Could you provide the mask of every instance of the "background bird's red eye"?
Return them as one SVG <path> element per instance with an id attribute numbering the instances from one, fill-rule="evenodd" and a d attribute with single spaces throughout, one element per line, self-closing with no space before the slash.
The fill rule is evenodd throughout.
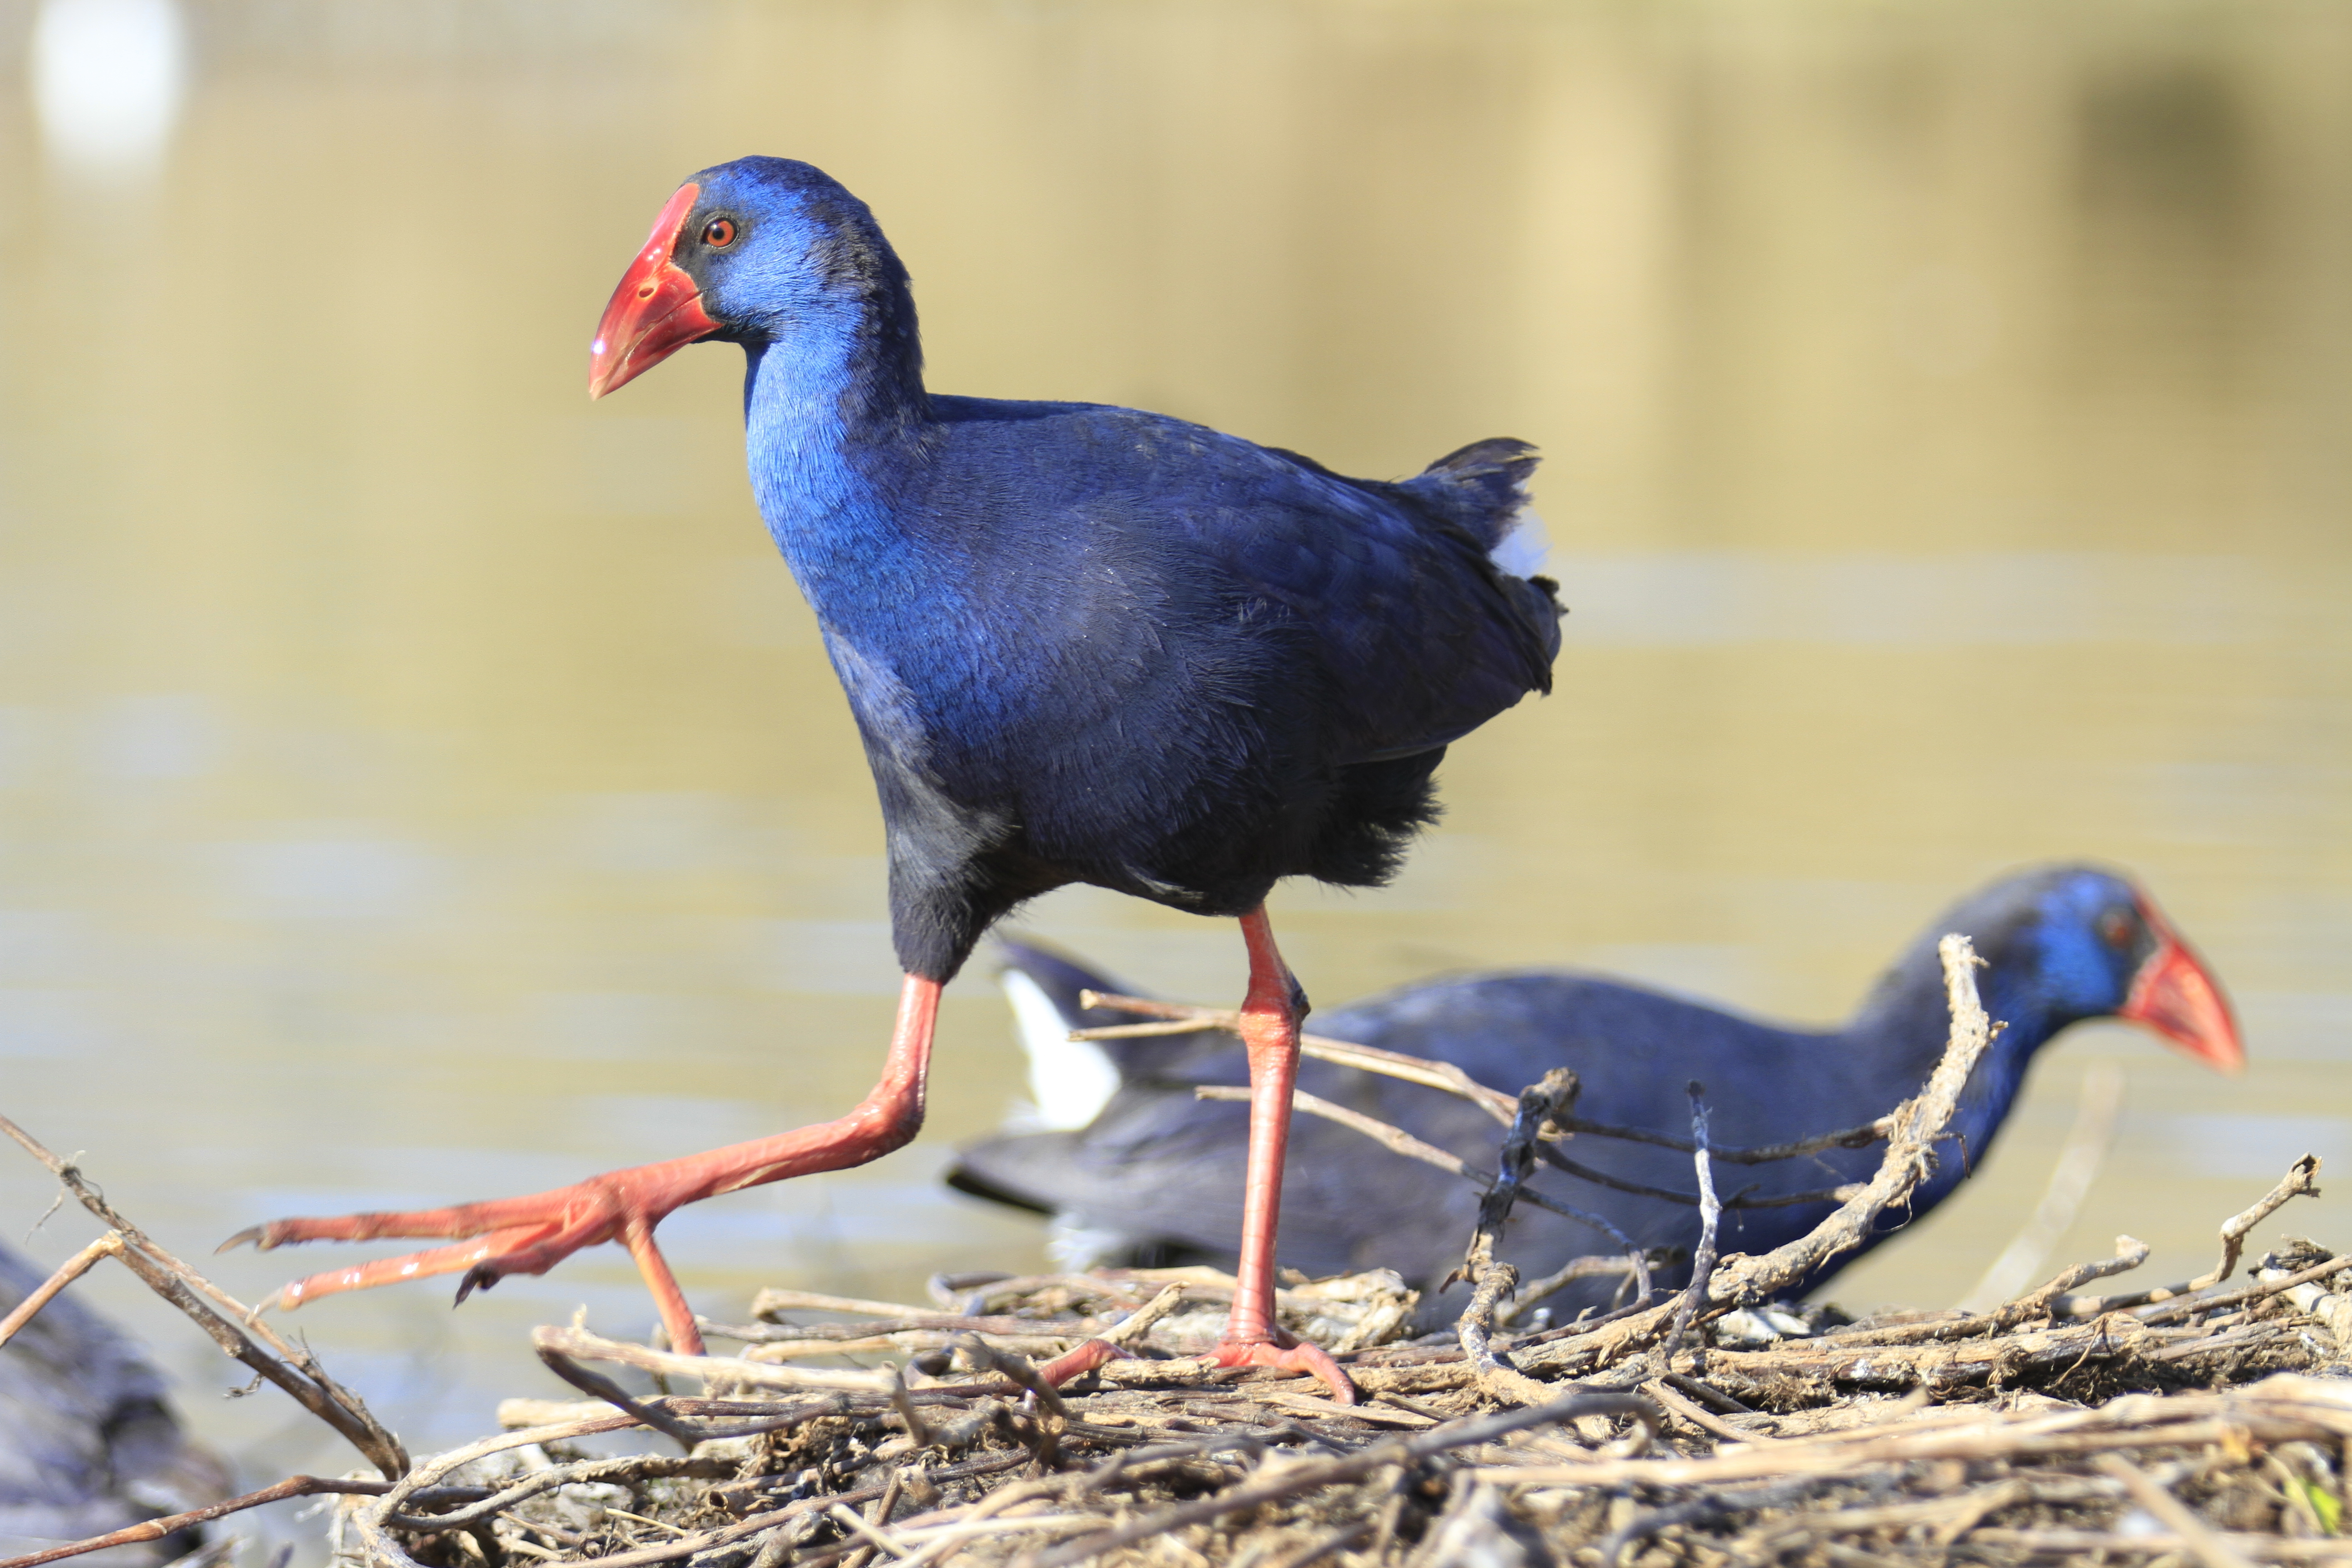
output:
<path id="1" fill-rule="evenodd" d="M 2097 929 L 2101 937 L 2109 946 L 2120 950 L 2127 946 L 2131 933 L 2131 920 L 2123 910 L 2109 910 L 2099 919 Z"/>
<path id="2" fill-rule="evenodd" d="M 711 220 L 705 227 L 702 237 L 706 244 L 713 247 L 724 247 L 732 243 L 736 233 L 735 226 L 730 220 L 722 217 Z"/>

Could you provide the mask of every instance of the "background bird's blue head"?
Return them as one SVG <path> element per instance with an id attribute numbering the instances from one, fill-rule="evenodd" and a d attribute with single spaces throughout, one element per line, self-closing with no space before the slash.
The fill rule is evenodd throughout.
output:
<path id="1" fill-rule="evenodd" d="M 678 189 L 658 215 L 647 241 L 616 288 L 592 345 L 591 396 L 609 393 L 690 342 L 712 339 L 755 344 L 809 339 L 846 357 L 866 349 L 886 375 L 919 373 L 919 353 L 907 273 L 865 205 L 814 165 L 785 159 L 750 156 L 701 171 Z"/>
<path id="2" fill-rule="evenodd" d="M 2244 1057 L 2234 1022 L 2218 984 L 2150 900 L 2127 879 L 2102 868 L 2073 865 L 2042 868 L 2005 881 L 1951 911 L 1937 928 L 1968 932 L 1989 966 L 1984 984 L 1988 1008 L 2033 1043 L 2076 1021 L 2111 1016 L 2144 1025 L 2184 1050 L 2230 1072 L 2242 1068 Z"/>

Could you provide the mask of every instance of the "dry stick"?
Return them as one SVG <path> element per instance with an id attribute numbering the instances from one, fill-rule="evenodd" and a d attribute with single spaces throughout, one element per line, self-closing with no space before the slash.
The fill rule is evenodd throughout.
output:
<path id="1" fill-rule="evenodd" d="M 1479 1083 L 1457 1066 L 1313 1035 L 1301 1035 L 1300 1048 L 1304 1056 L 1456 1094 L 1486 1110 L 1506 1126 L 1516 1114 L 1516 1098 Z M 1239 1014 L 1234 1010 L 1207 1008 L 1087 991 L 1080 993 L 1081 1005 L 1155 1016 L 1164 1021 L 1157 1024 L 1117 1026 L 1072 1031 L 1073 1041 L 1221 1030 L 1239 1034 Z"/>
<path id="2" fill-rule="evenodd" d="M 1686 1084 L 1692 1120 L 1695 1173 L 1701 1196 L 1701 1236 L 1693 1258 L 1691 1281 L 1675 1310 L 1673 1322 L 1661 1349 L 1661 1363 L 1670 1362 L 1705 1300 L 1717 1258 L 1717 1229 L 1721 1210 L 1713 1182 L 1708 1144 L 1709 1118 L 1702 1084 L 1695 1079 Z"/>
<path id="3" fill-rule="evenodd" d="M 1426 1163 L 1483 1185 L 1490 1179 L 1455 1156 L 1384 1121 L 1323 1100 L 1307 1091 L 1294 1089 L 1294 1110 L 1315 1115 L 1358 1131 L 1404 1156 Z M 1649 1185 L 1610 1174 L 1573 1160 L 1546 1143 L 1538 1143 L 1538 1153 L 1548 1163 L 1572 1177 L 1617 1191 L 1697 1206 L 1704 1201 L 1699 1195 Z M 1725 1201 L 1729 1207 L 1759 1209 L 1845 1200 L 1860 1189 L 1852 1184 L 1837 1187 L 1762 1196 L 1743 1193 Z M 1519 1199 L 1604 1231 L 1630 1248 L 1632 1244 L 1605 1220 L 1528 1189 Z M 1196 1100 L 1246 1102 L 1252 1092 L 1244 1086 L 1195 1085 Z"/>
<path id="4" fill-rule="evenodd" d="M 1990 1038 L 1991 1026 L 1978 1000 L 1974 974 L 1978 961 L 1967 938 L 1952 933 L 1939 942 L 1953 1023 L 1945 1054 L 1919 1093 L 1890 1114 L 1888 1148 L 1871 1181 L 1806 1236 L 1759 1257 L 1738 1255 L 1719 1262 L 1706 1289 L 1709 1302 L 1735 1307 L 1768 1300 L 1813 1277 L 1827 1262 L 1864 1244 L 1884 1210 L 1906 1198 L 1925 1174 L 1960 1093 Z M 1560 1373 L 1603 1363 L 1649 1342 L 1668 1326 L 1674 1307 L 1665 1303 L 1586 1333 L 1561 1338 L 1518 1358 L 1527 1368 Z"/>
<path id="5" fill-rule="evenodd" d="M 2316 1179 L 2322 1163 L 2317 1156 L 2307 1153 L 2298 1160 L 2278 1184 L 2258 1203 L 2224 1223 L 2221 1231 L 2222 1256 L 2213 1271 L 2189 1282 L 2191 1290 L 2207 1288 L 2228 1278 L 2236 1269 L 2246 1234 L 2291 1199 L 2299 1195 L 2318 1195 Z"/>
<path id="6" fill-rule="evenodd" d="M 2015 1548 L 2034 1555 L 2059 1555 L 2076 1561 L 2098 1561 L 2101 1554 L 2135 1553 L 2151 1556 L 2188 1553 L 2191 1549 L 2188 1539 L 2177 1534 L 2135 1534 L 2074 1529 L 1981 1527 L 1970 1532 L 1969 1542 Z M 2252 1559 L 2289 1562 L 2322 1562 L 2352 1560 L 2352 1541 L 2297 1538 L 2238 1532 L 2216 1532 L 2218 1539 Z"/>
<path id="7" fill-rule="evenodd" d="M 84 1180 L 78 1167 L 52 1152 L 8 1119 L 0 1116 L 0 1130 L 42 1163 L 91 1213 L 121 1237 L 123 1246 L 115 1255 L 146 1284 L 197 1323 L 224 1352 L 285 1391 L 305 1408 L 334 1428 L 390 1479 L 398 1479 L 408 1468 L 407 1455 L 396 1438 L 376 1420 L 359 1398 L 329 1376 L 312 1355 L 291 1345 L 258 1319 L 257 1310 L 245 1307 L 129 1222 Z"/>
<path id="8" fill-rule="evenodd" d="M 2294 1287 L 2352 1268 L 2352 1259 L 2338 1256 L 2278 1279 L 2255 1282 L 2223 1290 L 2212 1290 L 2178 1297 L 2133 1310 L 2133 1315 L 2144 1323 L 2159 1324 L 2179 1316 L 2275 1295 Z"/>
<path id="9" fill-rule="evenodd" d="M 316 1494 L 379 1495 L 389 1489 L 389 1482 L 368 1482 L 297 1475 L 270 1487 L 180 1513 L 151 1519 L 123 1529 L 22 1556 L 0 1559 L 0 1568 L 29 1568 L 98 1551 L 163 1539 L 191 1527 L 268 1503 Z M 481 1489 L 450 1489 L 471 1494 Z"/>
<path id="10" fill-rule="evenodd" d="M 1532 1308 L 1567 1286 L 1581 1279 L 1604 1276 L 1636 1276 L 1638 1268 L 1630 1255 L 1624 1258 L 1590 1255 L 1572 1258 L 1558 1271 L 1519 1286 L 1513 1300 L 1498 1308 L 1497 1322 L 1505 1327 L 1513 1326 Z M 1641 1295 L 1648 1294 L 1636 1281 L 1636 1292 Z M 1646 1276 L 1646 1258 L 1638 1274 Z"/>
<path id="11" fill-rule="evenodd" d="M 2144 1265 L 2151 1252 L 2147 1244 L 2127 1235 L 2116 1237 L 2114 1256 L 2106 1259 L 2074 1265 L 2033 1291 L 1986 1314 L 1985 1322 L 1993 1332 L 2036 1317 L 2064 1315 L 2061 1304 L 2070 1300 L 2082 1284 L 2133 1270 Z"/>
<path id="12" fill-rule="evenodd" d="M 1769 1298 L 1812 1276 L 1829 1261 L 1863 1244 L 1881 1212 L 1913 1191 L 1934 1160 L 1934 1148 L 1991 1035 L 1991 1026 L 1979 1001 L 1974 973 L 1979 962 L 1967 937 L 1949 933 L 1939 943 L 1952 1021 L 1947 1051 L 1920 1093 L 1893 1112 L 1886 1152 L 1879 1170 L 1861 1191 L 1803 1238 L 1761 1256 L 1727 1258 L 1708 1289 L 1711 1301 L 1738 1305 Z"/>
<path id="13" fill-rule="evenodd" d="M 2029 1219 L 1958 1303 L 1962 1310 L 1981 1314 L 2008 1302 L 2025 1288 L 2074 1218 L 2104 1163 L 2112 1144 L 2123 1099 L 2125 1078 L 2119 1064 L 2094 1063 L 2082 1079 L 2075 1117 L 2041 1199 Z"/>
<path id="14" fill-rule="evenodd" d="M 1623 1394 L 1580 1393 L 1548 1404 L 1454 1423 L 1405 1438 L 1391 1439 L 1339 1459 L 1288 1465 L 1272 1478 L 1146 1516 L 1104 1532 L 1050 1551 L 1034 1561 L 1034 1568 L 1065 1568 L 1103 1552 L 1234 1512 L 1334 1485 L 1355 1481 L 1388 1466 L 1410 1467 L 1448 1449 L 1488 1443 L 1517 1430 L 1591 1415 L 1634 1416 L 1654 1430 L 1657 1414 L 1643 1398 Z"/>
<path id="15" fill-rule="evenodd" d="M 2095 1468 L 2122 1483 L 2142 1507 L 2179 1535 L 2208 1568 L 2251 1568 L 2250 1561 L 2230 1545 L 2172 1493 L 2119 1455 L 2103 1454 L 2094 1459 Z"/>
<path id="16" fill-rule="evenodd" d="M 1769 1434 L 1739 1428 L 1689 1399 L 1661 1379 L 1653 1379 L 1642 1384 L 1642 1391 L 1666 1410 L 1703 1431 L 1718 1437 L 1744 1443 L 1771 1443 L 1779 1441 Z"/>
<path id="17" fill-rule="evenodd" d="M 1391 1124 L 1324 1100 L 1307 1091 L 1294 1089 L 1293 1110 L 1333 1121 L 1374 1140 L 1395 1152 L 1455 1174 L 1491 1194 L 1496 1181 L 1449 1152 L 1428 1143 Z M 1517 1201 L 1528 1203 L 1601 1232 L 1625 1248 L 1629 1261 L 1642 1252 L 1620 1228 L 1605 1218 L 1554 1199 L 1524 1186 L 1516 1194 Z M 1195 1086 L 1195 1099 L 1244 1101 L 1250 1098 L 1250 1089 L 1241 1086 Z M 1647 1261 L 1630 1264 L 1643 1292 L 1647 1290 Z"/>
<path id="18" fill-rule="evenodd" d="M 1507 1127 L 1516 1114 L 1515 1098 L 1477 1082 L 1455 1065 L 1318 1036 L 1301 1036 L 1302 1055 L 1455 1094 L 1482 1107 Z M 1081 1041 L 1216 1031 L 1239 1032 L 1237 1012 L 1093 992 L 1081 992 L 1081 1005 L 1155 1016 L 1160 1022 L 1072 1030 L 1070 1039 Z M 1893 1118 L 1885 1116 L 1869 1123 L 1777 1144 L 1712 1151 L 1716 1160 L 1739 1163 L 1769 1163 L 1832 1149 L 1865 1147 L 1887 1137 Z M 1685 1153 L 1696 1152 L 1690 1142 L 1664 1132 L 1571 1118 L 1555 1124 L 1559 1131 L 1650 1144 Z"/>
<path id="19" fill-rule="evenodd" d="M 119 1233 L 110 1231 L 77 1253 L 0 1321 L 0 1346 L 4 1346 L 68 1285 L 104 1258 L 120 1256 L 125 1243 Z"/>
<path id="20" fill-rule="evenodd" d="M 1541 1404 L 1553 1391 L 1498 1360 L 1491 1345 L 1496 1306 L 1517 1285 L 1517 1268 L 1494 1256 L 1497 1239 L 1533 1166 L 1535 1144 L 1544 1123 L 1566 1112 L 1578 1086 L 1573 1073 L 1557 1068 L 1520 1092 L 1516 1116 L 1499 1151 L 1497 1175 L 1488 1185 L 1465 1259 L 1444 1284 L 1466 1276 L 1474 1284 L 1473 1293 L 1458 1320 L 1457 1333 L 1466 1359 L 1482 1390 L 1491 1397 L 1523 1405 Z"/>
<path id="21" fill-rule="evenodd" d="M 1172 1282 L 1149 1301 L 1119 1322 L 1091 1335 L 1113 1345 L 1122 1347 L 1138 1342 L 1153 1326 L 1174 1310 L 1181 1302 L 1185 1287 Z"/>

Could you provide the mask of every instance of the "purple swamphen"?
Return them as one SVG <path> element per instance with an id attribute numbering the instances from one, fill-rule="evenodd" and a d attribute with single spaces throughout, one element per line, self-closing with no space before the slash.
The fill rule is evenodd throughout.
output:
<path id="1" fill-rule="evenodd" d="M 708 1153 L 604 1174 L 556 1192 L 434 1211 L 278 1221 L 245 1234 L 260 1244 L 399 1237 L 473 1240 L 302 1279 L 279 1295 L 288 1306 L 331 1292 L 463 1269 L 459 1296 L 514 1273 L 541 1273 L 582 1246 L 619 1239 L 635 1254 L 675 1346 L 699 1351 L 696 1322 L 653 1239 L 656 1222 L 683 1204 L 790 1176 L 859 1164 L 905 1144 L 920 1126 L 937 997 L 989 925 L 1027 898 L 1077 881 L 1241 922 L 1251 966 L 1242 1028 L 1255 1097 L 1242 1212 L 1241 1273 L 1221 1358 L 1315 1371 L 1348 1397 L 1347 1380 L 1319 1350 L 1289 1343 L 1271 1320 L 1272 1259 L 1303 995 L 1276 952 L 1263 904 L 1275 881 L 1299 874 L 1352 887 L 1381 884 L 1433 809 L 1432 776 L 1446 745 L 1549 682 L 1560 614 L 1549 582 L 1507 570 L 1493 558 L 1519 525 L 1533 449 L 1511 439 L 1478 442 L 1400 483 L 1349 479 L 1298 456 L 1149 413 L 1094 405 L 983 400 L 927 392 L 907 273 L 864 204 L 805 163 L 749 157 L 699 173 L 670 199 L 608 306 L 591 355 L 591 395 L 607 394 L 687 344 L 709 338 L 743 345 L 749 473 L 763 518 L 813 607 L 863 737 L 887 831 L 895 945 L 907 977 L 881 1084 L 844 1119 Z"/>
<path id="2" fill-rule="evenodd" d="M 14 1557 L 220 1501 L 236 1490 L 227 1465 L 187 1434 L 167 1403 L 168 1380 L 140 1345 L 70 1291 L 51 1300 L 0 1345 L 0 1552 Z M 111 1549 L 97 1561 L 131 1568 L 180 1559 L 202 1544 L 202 1529 L 188 1528 L 155 1542 Z M 0 1246 L 0 1318 L 5 1318 L 41 1287 L 49 1271 Z"/>
<path id="3" fill-rule="evenodd" d="M 1343 1006 L 1318 1020 L 1319 1035 L 1456 1064 L 1482 1084 L 1513 1093 L 1555 1067 L 1572 1067 L 1582 1083 L 1576 1113 L 1595 1122 L 1688 1136 L 1687 1081 L 1705 1085 L 1716 1144 L 1728 1149 L 1791 1142 L 1870 1122 L 1917 1091 L 1945 1050 L 1949 1021 L 1935 941 L 1948 931 L 1969 934 L 1987 966 L 1979 985 L 1990 1016 L 2005 1023 L 1966 1088 L 1953 1127 L 1960 1136 L 1892 1227 L 1948 1196 L 2000 1130 L 2034 1052 L 2070 1024 L 2107 1016 L 2134 1020 L 2226 1072 L 2243 1064 L 2238 1033 L 2218 984 L 2147 897 L 2121 876 L 2088 866 L 2053 866 L 2005 877 L 1944 913 L 1896 962 L 1846 1025 L 1825 1032 L 1766 1024 L 1680 997 L 1586 973 L 1530 970 L 1437 979 Z M 1055 1215 L 1060 1259 L 1068 1265 L 1232 1258 L 1239 1240 L 1228 1216 L 1242 1181 L 1244 1130 L 1237 1103 L 1194 1099 L 1193 1086 L 1241 1081 L 1241 1050 L 1219 1033 L 1068 1042 L 1068 1030 L 1130 1021 L 1129 1015 L 1082 1006 L 1078 992 L 1120 988 L 1055 953 L 1015 942 L 1005 980 L 1034 1055 L 1051 1061 L 1039 1102 L 1062 1128 L 1001 1136 L 967 1149 L 949 1179 L 962 1189 Z M 1311 1274 L 1392 1267 L 1435 1300 L 1434 1287 L 1461 1259 L 1480 1197 L 1470 1184 L 1327 1121 L 1306 1120 L 1293 1135 L 1279 1259 Z M 1835 1206 L 1826 1200 L 1774 1207 L 1744 1203 L 1866 1180 L 1884 1151 L 1873 1145 L 1755 1165 L 1717 1164 L 1724 1251 L 1760 1252 L 1806 1233 Z M 1314 1059 L 1299 1079 L 1305 1090 L 1399 1126 L 1479 1167 L 1493 1169 L 1501 1129 L 1459 1097 Z M 1533 1184 L 1559 1201 L 1605 1217 L 1640 1247 L 1691 1252 L 1699 1230 L 1694 1205 L 1606 1187 L 1539 1164 Z M 1503 1252 L 1530 1280 L 1617 1247 L 1601 1231 L 1523 1205 L 1507 1231 Z M 1678 1193 L 1695 1190 L 1689 1155 L 1606 1137 L 1577 1136 L 1568 1147 L 1577 1162 L 1621 1181 Z M 1618 1281 L 1605 1277 L 1570 1285 L 1566 1310 L 1605 1301 Z M 1068 1096 L 1071 1084 L 1099 1084 L 1092 1103 Z"/>

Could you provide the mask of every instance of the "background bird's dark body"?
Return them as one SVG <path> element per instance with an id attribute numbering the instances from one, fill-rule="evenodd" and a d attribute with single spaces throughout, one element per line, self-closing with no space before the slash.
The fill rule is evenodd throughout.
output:
<path id="1" fill-rule="evenodd" d="M 1734 1149 L 1811 1137 L 1867 1123 L 1918 1091 L 1947 1047 L 1948 1016 L 1935 941 L 1946 930 L 1969 934 L 1988 965 L 1979 984 L 1990 1015 L 2005 1025 L 1969 1080 L 1937 1163 L 1908 1211 L 1888 1215 L 1882 1235 L 1944 1200 L 1992 1146 L 2035 1051 L 2071 1023 L 2116 1012 L 2158 940 L 2145 923 L 2101 927 L 2137 902 L 2130 884 L 2096 868 L 2062 866 L 2007 879 L 1948 911 L 1901 956 L 1842 1029 L 1791 1029 L 1601 976 L 1537 971 L 1440 979 L 1318 1014 L 1310 1027 L 1328 1037 L 1455 1064 L 1480 1082 L 1512 1093 L 1558 1065 L 1574 1068 L 1581 1086 L 1577 1113 L 1596 1121 L 1688 1136 L 1687 1081 L 1703 1082 L 1716 1145 Z M 1239 1047 L 1221 1034 L 1104 1040 L 1122 1084 L 1089 1127 L 993 1139 L 966 1150 L 950 1180 L 967 1190 L 1053 1211 L 1103 1255 L 1225 1258 L 1235 1245 L 1223 1194 L 1239 1189 L 1245 1106 L 1193 1099 L 1192 1086 L 1244 1082 Z M 1285 1201 L 1282 1260 L 1311 1275 L 1386 1266 L 1429 1290 L 1460 1260 L 1480 1201 L 1468 1183 L 1380 1148 L 1352 1130 L 1305 1116 L 1297 1122 Z M 1501 1131 L 1491 1117 L 1457 1096 L 1312 1059 L 1302 1065 L 1301 1089 L 1393 1124 L 1482 1168 L 1492 1170 Z M 1640 1245 L 1680 1254 L 1655 1276 L 1668 1285 L 1685 1279 L 1698 1227 L 1694 1205 L 1602 1187 L 1538 1164 L 1536 1189 L 1611 1220 Z M 1722 1195 L 1769 1198 L 1867 1180 L 1884 1152 L 1875 1144 L 1758 1165 L 1716 1163 Z M 1522 1205 L 1507 1227 L 1503 1252 L 1530 1279 L 1580 1256 L 1616 1252 L 1606 1235 L 1555 1214 Z M 1684 1194 L 1696 1191 L 1689 1155 L 1622 1140 L 1580 1134 L 1562 1146 L 1575 1161 L 1623 1181 Z M 1727 1206 L 1719 1229 L 1722 1251 L 1759 1253 L 1806 1233 L 1835 1206 L 1822 1200 L 1769 1207 Z M 1123 1014 L 1078 1007 L 1078 988 L 1120 989 L 1050 952 L 1014 946 L 1013 963 L 1083 1026 L 1129 1021 Z M 1610 1299 L 1615 1279 L 1572 1283 L 1554 1303 L 1570 1311 Z M 1836 1260 L 1807 1284 L 1822 1285 L 1857 1254 Z"/>

